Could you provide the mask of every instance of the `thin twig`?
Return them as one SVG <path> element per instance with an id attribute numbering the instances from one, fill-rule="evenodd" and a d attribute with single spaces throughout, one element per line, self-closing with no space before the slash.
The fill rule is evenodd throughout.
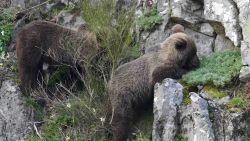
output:
<path id="1" fill-rule="evenodd" d="M 35 121 L 33 125 L 36 132 L 36 133 L 41 140 L 42 138 L 36 126 L 36 122 Z"/>

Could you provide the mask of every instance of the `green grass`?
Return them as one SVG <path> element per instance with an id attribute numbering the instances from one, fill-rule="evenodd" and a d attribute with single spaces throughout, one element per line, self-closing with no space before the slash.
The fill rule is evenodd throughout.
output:
<path id="1" fill-rule="evenodd" d="M 133 45 L 133 39 L 131 31 L 131 29 L 134 25 L 134 13 L 135 9 L 134 7 L 128 8 L 123 8 L 117 12 L 116 11 L 115 0 L 99 0 L 101 1 L 95 3 L 90 0 L 82 0 L 82 15 L 92 31 L 96 34 L 98 41 L 100 45 L 107 53 L 107 57 L 111 60 L 112 64 L 112 73 L 117 66 L 118 68 L 119 61 L 120 61 L 124 58 L 124 54 L 125 54 L 131 50 Z"/>
<path id="2" fill-rule="evenodd" d="M 185 75 L 183 76 L 183 80 L 187 83 L 191 85 L 202 85 L 209 84 L 214 85 L 217 87 L 222 87 L 231 82 L 234 78 L 238 77 L 241 66 L 241 61 L 240 50 L 238 49 L 228 49 L 230 50 L 226 50 L 223 52 L 218 52 L 213 54 L 208 57 L 204 58 L 201 62 L 200 67 L 195 70 L 191 71 Z"/>
<path id="3" fill-rule="evenodd" d="M 220 90 L 214 86 L 210 85 L 205 85 L 207 86 L 204 86 L 203 90 L 207 93 L 209 93 L 207 94 L 213 98 L 215 98 L 219 99 L 225 97 L 227 94 L 221 90 Z"/>
<path id="4" fill-rule="evenodd" d="M 241 110 L 246 108 L 248 103 L 247 102 L 243 97 L 235 96 L 237 97 L 233 97 L 226 105 L 226 107 L 230 110 L 231 109 L 232 110 L 241 111 Z"/>
<path id="5" fill-rule="evenodd" d="M 81 141 L 90 140 L 104 141 L 108 140 L 105 134 L 108 130 L 108 124 L 109 124 L 107 108 L 109 105 L 104 102 L 100 102 L 101 100 L 100 98 L 97 102 L 97 99 L 94 103 L 86 94 L 82 94 L 82 96 L 80 97 L 73 96 L 64 101 L 54 101 L 52 107 L 50 107 L 50 111 L 43 120 L 45 122 L 42 126 L 40 131 L 41 139 L 40 139 L 35 135 L 28 136 L 25 140 L 28 141 L 38 140 L 36 141 L 44 140 L 59 141 L 64 140 L 68 140 L 65 138 L 70 138 L 70 140 L 77 140 Z M 102 99 L 104 101 L 108 101 Z"/>
<path id="6" fill-rule="evenodd" d="M 137 19 L 137 23 L 141 31 L 142 30 L 152 30 L 154 29 L 156 25 L 161 24 L 162 20 L 162 17 L 158 15 L 158 12 L 156 6 L 153 6 L 149 11 L 145 12 L 142 16 Z"/>

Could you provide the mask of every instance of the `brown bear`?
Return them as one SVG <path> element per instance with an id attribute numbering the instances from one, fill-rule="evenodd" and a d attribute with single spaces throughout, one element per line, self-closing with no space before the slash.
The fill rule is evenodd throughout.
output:
<path id="1" fill-rule="evenodd" d="M 89 59 L 97 53 L 98 47 L 96 38 L 94 34 L 88 30 L 85 25 L 80 26 L 77 31 L 69 29 L 54 23 L 45 21 L 35 21 L 31 23 L 24 26 L 18 34 L 16 40 L 16 49 L 18 65 L 19 69 L 19 73 L 21 81 L 21 88 L 23 93 L 28 94 L 30 88 L 36 88 L 38 84 L 37 79 L 38 74 L 43 68 L 44 64 L 55 65 L 64 64 L 68 65 L 72 67 L 76 66 L 76 64 L 80 64 Z"/>
<path id="2" fill-rule="evenodd" d="M 175 34 L 173 33 L 184 32 L 184 27 L 180 24 L 176 24 L 171 28 L 170 33 L 170 35 Z M 161 45 L 160 44 L 156 44 L 156 45 L 149 47 L 145 49 L 145 53 L 149 53 L 158 51 L 159 50 L 160 50 Z"/>
<path id="3" fill-rule="evenodd" d="M 180 32 L 173 34 L 169 37 L 162 43 L 159 51 L 146 54 L 133 61 L 122 65 L 116 69 L 113 73 L 109 82 L 109 91 L 112 108 L 112 117 L 111 122 L 113 134 L 113 141 L 125 141 L 128 137 L 129 127 L 133 119 L 138 111 L 143 107 L 148 106 L 153 99 L 153 92 L 154 86 L 156 82 L 161 82 L 164 78 L 168 78 L 179 79 L 183 74 L 199 65 L 199 60 L 196 53 L 197 51 L 196 46 L 193 40 L 184 33 Z"/>

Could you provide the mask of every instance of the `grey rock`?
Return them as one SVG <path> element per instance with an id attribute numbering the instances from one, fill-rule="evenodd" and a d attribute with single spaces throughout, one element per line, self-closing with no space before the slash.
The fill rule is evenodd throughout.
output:
<path id="1" fill-rule="evenodd" d="M 214 51 L 217 52 L 224 51 L 226 49 L 230 49 L 235 48 L 235 47 L 232 41 L 225 37 L 221 35 L 217 35 L 215 40 Z"/>
<path id="2" fill-rule="evenodd" d="M 200 33 L 194 31 L 188 28 L 186 28 L 185 31 L 185 33 L 191 37 L 194 41 L 196 45 L 197 49 L 197 53 L 198 57 L 201 57 L 206 56 L 212 53 L 213 51 L 214 38 Z"/>
<path id="3" fill-rule="evenodd" d="M 209 36 L 214 36 L 214 32 L 215 32 L 212 26 L 208 23 L 203 23 L 202 25 L 201 23 L 200 32 L 205 34 Z"/>
<path id="4" fill-rule="evenodd" d="M 158 25 L 154 31 L 150 32 L 145 31 L 141 32 L 137 28 L 138 35 L 140 39 L 139 40 L 142 52 L 146 52 L 144 51 L 148 49 L 146 48 L 151 48 L 154 46 L 156 46 L 161 43 L 169 36 L 171 27 L 168 26 L 170 15 L 169 3 L 167 1 L 163 0 L 156 1 L 154 0 L 154 4 L 157 4 L 157 9 L 162 17 L 163 20 L 162 21 L 161 25 Z M 141 16 L 142 14 L 143 9 L 146 1 L 138 0 L 137 4 L 138 2 L 136 13 L 137 16 Z"/>
<path id="5" fill-rule="evenodd" d="M 208 100 L 212 100 L 212 98 L 209 94 L 202 90 L 199 94 L 203 99 Z"/>
<path id="6" fill-rule="evenodd" d="M 240 45 L 240 41 L 242 38 L 242 36 L 240 32 L 240 28 L 238 14 L 238 10 L 235 3 L 234 4 L 233 0 L 204 0 L 204 17 L 206 20 L 210 20 L 214 21 L 221 22 L 225 29 L 225 35 L 233 42 L 235 46 L 239 46 Z"/>
<path id="7" fill-rule="evenodd" d="M 178 133 L 187 138 L 188 138 L 189 141 L 194 141 L 194 120 L 192 116 L 193 109 L 191 104 L 186 106 L 182 105 L 180 108 L 178 114 L 179 116 L 178 125 L 180 125 L 179 128 L 180 133 Z"/>
<path id="8" fill-rule="evenodd" d="M 0 8 L 8 8 L 10 5 L 11 1 L 9 0 L 1 0 L 0 3 Z"/>
<path id="9" fill-rule="evenodd" d="M 250 1 L 248 0 L 233 0 L 236 4 L 238 8 L 239 14 L 239 23 L 242 29 L 243 40 L 241 43 L 241 53 L 243 65 L 248 65 L 248 67 L 244 66 L 241 70 L 240 78 L 243 82 L 244 81 L 250 80 L 250 69 L 249 71 L 250 63 L 250 31 L 249 33 L 250 25 L 249 21 L 250 19 L 250 11 L 249 7 L 250 5 Z"/>
<path id="10" fill-rule="evenodd" d="M 238 8 L 239 14 L 239 23 L 242 29 L 242 32 L 244 41 L 248 43 L 248 47 L 249 46 L 250 40 L 250 35 L 249 31 L 250 23 L 249 24 L 250 16 L 250 11 L 249 7 L 250 5 L 250 1 L 248 0 L 233 0 L 236 4 Z"/>
<path id="11" fill-rule="evenodd" d="M 194 122 L 194 135 L 193 139 L 196 141 L 214 141 L 215 139 L 214 132 L 212 126 L 212 124 L 209 118 L 208 107 L 207 101 L 200 97 L 198 94 L 194 93 L 190 93 L 191 97 L 193 111 L 192 115 Z"/>
<path id="12" fill-rule="evenodd" d="M 242 63 L 243 65 L 247 65 L 250 66 L 250 49 L 249 45 L 246 41 L 242 41 L 241 44 L 241 51 Z"/>
<path id="13" fill-rule="evenodd" d="M 3 141 L 15 141 L 20 140 L 18 141 L 24 140 L 25 135 L 27 135 L 32 132 L 31 131 L 32 129 L 30 123 L 29 112 L 26 106 L 25 105 L 25 100 L 21 97 L 21 93 L 17 85 L 13 81 L 7 80 L 2 83 L 2 86 L 0 90 L 0 140 Z"/>
<path id="14" fill-rule="evenodd" d="M 225 109 L 224 109 L 217 103 L 213 101 L 209 101 L 210 109 L 210 114 L 212 115 L 213 127 L 215 135 L 215 140 L 218 141 L 241 141 L 248 138 L 250 135 L 250 121 L 249 117 L 250 113 L 250 110 L 247 110 L 243 112 L 239 113 L 231 113 Z"/>
<path id="15" fill-rule="evenodd" d="M 230 100 L 230 96 L 226 96 L 222 98 L 217 101 L 217 102 L 219 105 L 223 105 L 227 104 Z"/>
<path id="16" fill-rule="evenodd" d="M 146 50 L 151 50 L 148 48 L 153 48 L 157 46 L 163 42 L 168 36 L 169 38 L 170 33 L 170 30 L 165 31 L 163 30 L 155 30 L 155 31 L 149 34 L 145 33 L 143 33 L 141 40 L 141 41 L 145 41 L 143 43 L 143 48 L 146 52 Z M 142 39 L 143 37 L 144 39 L 144 40 Z"/>
<path id="17" fill-rule="evenodd" d="M 161 46 L 161 44 L 157 44 L 157 45 L 149 47 L 145 49 L 145 54 L 149 53 L 156 52 L 159 50 L 160 50 Z"/>
<path id="18" fill-rule="evenodd" d="M 248 66 L 243 66 L 240 71 L 240 74 L 239 79 L 244 82 L 246 82 L 250 80 L 250 67 Z"/>
<path id="19" fill-rule="evenodd" d="M 173 140 L 176 134 L 177 130 L 177 124 L 176 126 L 177 120 L 177 112 L 178 108 L 182 102 L 183 96 L 183 86 L 179 84 L 176 80 L 166 78 L 163 82 L 161 86 L 158 82 L 155 86 L 154 101 L 154 115 L 153 130 L 153 134 L 152 132 L 153 137 L 152 140 L 155 141 L 161 141 L 159 140 L 168 141 Z"/>
<path id="20" fill-rule="evenodd" d="M 23 9 L 26 7 L 25 2 L 25 0 L 11 0 L 11 6 L 14 7 L 19 7 Z"/>
<path id="21" fill-rule="evenodd" d="M 157 3 L 157 9 L 160 15 L 162 16 L 170 14 L 170 9 L 169 5 L 170 3 L 168 1 L 164 0 L 158 0 Z"/>
<path id="22" fill-rule="evenodd" d="M 81 16 L 74 13 L 72 13 L 68 11 L 61 11 L 56 17 L 56 23 L 57 23 L 64 26 L 69 28 L 74 29 L 76 30 L 80 25 L 85 24 L 85 22 L 81 17 Z"/>
<path id="23" fill-rule="evenodd" d="M 29 0 L 11 0 L 11 6 L 14 7 L 18 7 L 22 9 L 29 8 L 33 6 L 37 5 L 46 1 L 47 0 L 31 0 L 33 1 Z"/>
<path id="24" fill-rule="evenodd" d="M 205 98 L 201 98 L 209 95 L 204 92 L 199 93 L 199 94 L 191 92 L 189 95 L 192 103 L 188 105 L 181 104 L 183 97 L 182 91 L 183 87 L 174 80 L 170 79 L 165 79 L 160 85 L 158 82 L 155 86 L 154 113 L 154 118 L 152 138 L 155 141 L 170 141 L 174 140 L 175 135 L 180 134 L 184 137 L 191 141 L 241 141 L 245 139 L 250 136 L 250 109 L 248 110 L 237 113 L 232 113 L 225 109 L 224 104 L 228 102 L 231 97 L 227 96 L 219 100 L 215 99 Z M 202 97 L 199 95 L 203 95 Z"/>
<path id="25" fill-rule="evenodd" d="M 193 24 L 202 21 L 203 13 L 203 3 L 201 1 L 187 0 L 172 0 L 174 1 L 169 1 L 171 2 L 170 7 L 171 5 L 171 17 L 174 18 L 178 18 L 183 19 L 188 22 L 193 23 Z"/>

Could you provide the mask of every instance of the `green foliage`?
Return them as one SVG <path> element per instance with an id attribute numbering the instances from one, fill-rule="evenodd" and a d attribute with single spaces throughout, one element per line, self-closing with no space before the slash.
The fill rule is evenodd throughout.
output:
<path id="1" fill-rule="evenodd" d="M 42 141 L 38 136 L 34 136 L 30 135 L 28 136 L 23 140 L 28 141 Z"/>
<path id="2" fill-rule="evenodd" d="M 105 102 L 95 101 L 94 103 L 85 93 L 85 97 L 83 93 L 82 97 L 78 97 L 74 96 L 70 98 L 66 101 L 59 101 L 53 104 L 54 105 L 51 113 L 45 120 L 45 124 L 42 125 L 42 129 L 41 134 L 42 140 L 49 140 L 56 141 L 67 140 L 67 138 L 70 140 L 77 140 L 81 141 L 88 140 L 106 141 L 107 139 L 105 136 L 106 128 L 108 123 L 107 118 L 108 115 L 105 114 L 109 113 L 105 110 L 108 105 L 104 105 Z M 28 141 L 34 138 L 36 139 L 36 136 L 29 136 L 26 140 Z"/>
<path id="3" fill-rule="evenodd" d="M 195 92 L 196 91 L 196 87 L 194 87 L 191 85 L 186 83 L 182 80 L 179 80 L 179 83 L 181 83 L 183 87 L 183 104 L 186 105 L 192 104 L 191 103 L 191 99 L 189 93 L 191 92 Z"/>
<path id="4" fill-rule="evenodd" d="M 118 65 L 119 61 L 123 58 L 124 54 L 131 49 L 132 41 L 132 36 L 131 29 L 133 25 L 134 19 L 134 7 L 130 8 L 123 8 L 119 10 L 119 12 L 116 11 L 115 0 L 101 0 L 97 2 L 94 2 L 90 0 L 82 0 L 82 14 L 85 20 L 94 33 L 96 33 L 97 38 L 100 45 L 100 46 L 106 50 L 108 57 L 111 60 L 112 64 L 112 73 L 114 70 Z"/>
<path id="5" fill-rule="evenodd" d="M 186 137 L 181 136 L 183 135 L 177 134 L 174 139 L 174 141 L 188 141 L 188 138 Z"/>
<path id="6" fill-rule="evenodd" d="M 223 52 L 219 52 L 215 53 L 208 57 L 203 59 L 201 62 L 200 67 L 195 70 L 191 71 L 185 75 L 183 76 L 183 80 L 187 83 L 193 85 L 201 85 L 210 84 L 214 85 L 218 87 L 222 87 L 230 83 L 231 80 L 239 75 L 239 73 L 241 66 L 241 61 L 240 50 L 238 49 L 230 49 Z"/>
<path id="7" fill-rule="evenodd" d="M 155 6 L 153 6 L 149 11 L 145 12 L 142 16 L 137 19 L 137 23 L 140 29 L 143 30 L 150 30 L 154 29 L 156 25 L 161 24 L 162 20 L 161 16 L 158 15 L 157 7 Z"/>
<path id="8" fill-rule="evenodd" d="M 246 137 L 248 138 L 243 139 L 243 141 L 250 141 L 250 137 Z"/>
<path id="9" fill-rule="evenodd" d="M 214 86 L 212 85 L 208 85 L 204 86 L 203 90 L 208 93 L 208 96 L 209 94 L 212 98 L 216 98 L 219 99 L 226 96 L 226 93 L 220 90 Z"/>
<path id="10" fill-rule="evenodd" d="M 16 12 L 15 9 L 11 8 L 5 9 L 1 9 L 0 7 L 0 55 L 6 51 L 6 47 L 9 43 L 11 38 L 11 34 L 13 30 L 14 27 L 13 22 L 15 14 L 14 13 Z"/>
<path id="11" fill-rule="evenodd" d="M 247 106 L 247 102 L 243 97 L 235 96 L 237 97 L 233 97 L 226 105 L 226 106 L 229 110 L 238 112 L 241 111 L 241 110 L 246 108 Z"/>

